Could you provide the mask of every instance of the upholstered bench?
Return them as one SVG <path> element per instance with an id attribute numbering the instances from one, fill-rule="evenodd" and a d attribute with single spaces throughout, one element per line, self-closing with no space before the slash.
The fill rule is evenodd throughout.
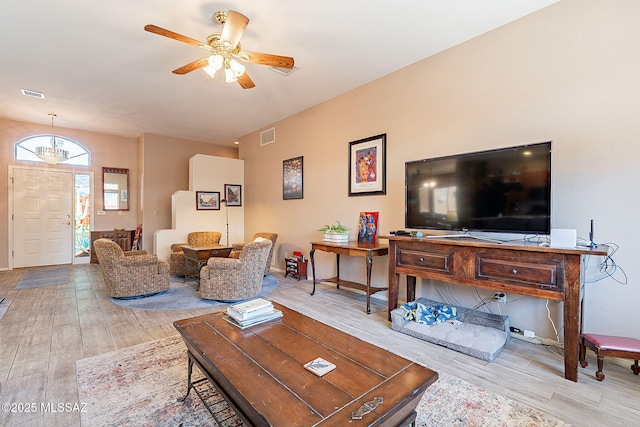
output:
<path id="1" fill-rule="evenodd" d="M 404 318 L 405 310 L 400 307 L 391 311 L 392 329 L 403 333 L 486 361 L 491 362 L 497 357 L 511 337 L 508 316 L 488 313 L 462 307 L 457 307 L 457 322 L 451 323 L 447 322 L 430 325 L 423 324 Z M 443 303 L 419 297 L 415 302 L 430 306 L 444 305 Z"/>
<path id="2" fill-rule="evenodd" d="M 587 347 L 596 352 L 598 368 L 596 372 L 596 377 L 598 381 L 604 380 L 605 376 L 603 372 L 603 363 L 604 357 L 615 357 L 635 360 L 633 365 L 631 365 L 631 369 L 635 375 L 640 375 L 640 367 L 637 360 L 640 359 L 640 340 L 633 338 L 604 335 L 594 334 L 582 334 L 580 338 L 579 357 L 580 364 L 583 368 L 589 366 L 586 357 L 586 349 Z"/>

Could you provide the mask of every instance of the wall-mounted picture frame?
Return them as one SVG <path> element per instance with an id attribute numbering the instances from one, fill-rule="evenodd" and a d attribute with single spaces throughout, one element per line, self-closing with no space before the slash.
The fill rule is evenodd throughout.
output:
<path id="1" fill-rule="evenodd" d="M 303 156 L 293 158 L 283 161 L 283 200 L 303 199 Z"/>
<path id="2" fill-rule="evenodd" d="M 386 194 L 386 134 L 378 135 L 355 141 L 349 143 L 349 196 L 372 195 L 382 195 Z"/>
<path id="3" fill-rule="evenodd" d="M 231 184 L 224 184 L 224 198 L 226 201 L 227 206 L 242 206 L 242 198 L 241 185 Z"/>
<path id="4" fill-rule="evenodd" d="M 196 191 L 196 210 L 220 210 L 220 192 L 202 191 Z"/>

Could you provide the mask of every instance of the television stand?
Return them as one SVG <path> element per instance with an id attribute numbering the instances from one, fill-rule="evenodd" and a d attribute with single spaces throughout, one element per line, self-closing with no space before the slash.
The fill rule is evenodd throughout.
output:
<path id="1" fill-rule="evenodd" d="M 406 275 L 407 285 L 407 301 L 415 300 L 416 277 L 431 279 L 436 286 L 438 282 L 451 283 L 563 302 L 564 346 L 564 362 L 565 378 L 575 382 L 578 378 L 578 341 L 581 331 L 582 284 L 581 280 L 582 256 L 607 256 L 608 247 L 603 245 L 593 248 L 563 248 L 541 247 L 536 244 L 507 242 L 501 245 L 473 240 L 418 238 L 399 236 L 378 236 L 378 239 L 388 239 L 389 278 L 388 285 L 388 317 L 391 321 L 391 311 L 397 307 L 400 275 Z"/>
<path id="2" fill-rule="evenodd" d="M 475 236 L 470 234 L 469 230 L 464 229 L 461 234 L 439 235 L 429 235 L 424 237 L 432 239 L 437 238 L 469 238 L 489 242 L 498 244 L 502 244 L 503 242 L 499 240 L 483 237 Z"/>

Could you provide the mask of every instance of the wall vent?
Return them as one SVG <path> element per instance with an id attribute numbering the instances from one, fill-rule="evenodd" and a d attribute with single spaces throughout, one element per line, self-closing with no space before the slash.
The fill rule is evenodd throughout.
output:
<path id="1" fill-rule="evenodd" d="M 260 137 L 260 145 L 263 146 L 275 142 L 275 127 L 274 127 L 261 132 Z"/>
<path id="2" fill-rule="evenodd" d="M 25 89 L 21 89 L 21 93 L 26 96 L 33 97 L 41 99 L 44 99 L 45 97 L 43 93 L 35 91 Z"/>

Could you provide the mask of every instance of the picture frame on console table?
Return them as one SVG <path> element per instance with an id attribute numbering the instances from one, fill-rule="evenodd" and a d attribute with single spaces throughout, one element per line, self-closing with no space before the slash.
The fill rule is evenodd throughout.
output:
<path id="1" fill-rule="evenodd" d="M 241 185 L 229 184 L 224 184 L 224 194 L 227 206 L 242 206 L 242 198 Z"/>
<path id="2" fill-rule="evenodd" d="M 196 191 L 196 210 L 220 210 L 220 192 Z"/>
<path id="3" fill-rule="evenodd" d="M 293 158 L 283 161 L 283 200 L 303 199 L 303 156 Z"/>
<path id="4" fill-rule="evenodd" d="M 382 195 L 386 194 L 386 133 L 374 136 L 355 141 L 349 143 L 349 196 L 372 195 Z"/>

